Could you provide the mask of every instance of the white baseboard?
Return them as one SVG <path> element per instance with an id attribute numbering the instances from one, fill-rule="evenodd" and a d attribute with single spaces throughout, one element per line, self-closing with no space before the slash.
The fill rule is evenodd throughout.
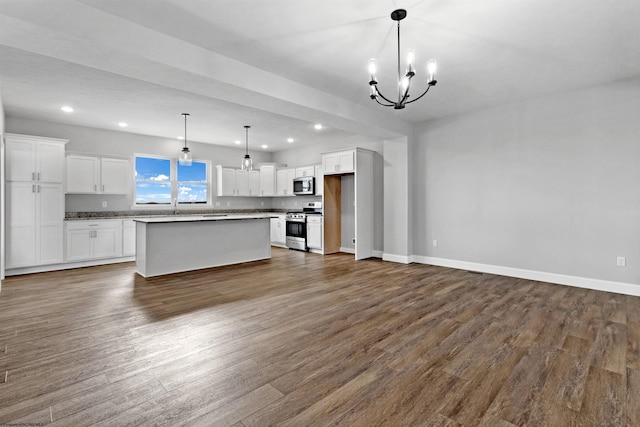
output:
<path id="1" fill-rule="evenodd" d="M 92 260 L 59 264 L 43 265 L 39 266 L 16 268 L 6 270 L 6 276 L 12 276 L 26 274 L 46 272 L 85 267 L 109 264 L 127 262 L 135 261 L 135 256 L 125 256 L 127 257 L 112 258 Z"/>
<path id="2" fill-rule="evenodd" d="M 636 284 L 603 280 L 538 271 L 499 266 L 432 257 L 413 255 L 412 262 L 480 272 L 519 278 L 564 285 L 622 294 L 636 296 L 640 296 L 640 284 Z"/>
<path id="3" fill-rule="evenodd" d="M 340 247 L 340 252 L 343 252 L 351 254 L 355 254 L 355 248 Z"/>
<path id="4" fill-rule="evenodd" d="M 383 253 L 381 258 L 385 261 L 397 262 L 398 263 L 408 264 L 412 262 L 412 256 L 397 255 L 395 254 Z"/>

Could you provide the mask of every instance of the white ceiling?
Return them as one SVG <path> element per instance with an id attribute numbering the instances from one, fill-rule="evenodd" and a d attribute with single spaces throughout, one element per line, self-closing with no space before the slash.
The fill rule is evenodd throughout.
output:
<path id="1" fill-rule="evenodd" d="M 410 124 L 498 104 L 640 76 L 640 45 L 637 31 L 640 20 L 640 0 L 472 0 L 388 1 L 354 0 L 77 0 L 0 0 L 0 89 L 7 115 L 118 130 L 118 121 L 130 123 L 125 131 L 173 138 L 184 133 L 183 112 L 190 113 L 188 140 L 227 145 L 244 138 L 244 124 L 252 125 L 250 142 L 269 144 L 269 152 L 290 148 L 285 138 L 292 137 L 301 145 L 343 138 L 355 133 L 382 138 L 409 133 Z M 429 57 L 437 58 L 439 66 L 438 85 L 421 100 L 399 111 L 379 106 L 368 98 L 367 59 L 378 58 L 380 88 L 390 93 L 394 89 L 396 47 L 395 24 L 388 15 L 396 8 L 406 8 L 408 15 L 401 25 L 403 51 L 414 47 L 418 61 L 418 74 L 414 80 L 417 91 L 425 86 L 424 64 Z M 77 110 L 72 114 L 63 114 L 58 108 L 67 103 Z M 329 127 L 320 133 L 312 129 L 313 122 L 322 122 Z"/>

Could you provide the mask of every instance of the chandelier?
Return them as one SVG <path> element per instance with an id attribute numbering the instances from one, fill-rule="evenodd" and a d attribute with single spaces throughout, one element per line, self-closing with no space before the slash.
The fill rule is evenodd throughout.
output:
<path id="1" fill-rule="evenodd" d="M 179 165 L 184 166 L 192 166 L 192 154 L 187 146 L 187 117 L 190 115 L 187 113 L 181 113 L 184 117 L 185 124 L 184 139 L 184 146 L 179 156 Z"/>
<path id="2" fill-rule="evenodd" d="M 436 85 L 435 75 L 436 71 L 436 62 L 434 58 L 427 61 L 427 73 L 428 75 L 427 88 L 421 95 L 413 99 L 409 100 L 410 96 L 409 92 L 411 83 L 411 79 L 415 76 L 415 53 L 413 49 L 409 49 L 407 57 L 407 67 L 404 76 L 401 73 L 400 46 L 400 21 L 406 17 L 407 13 L 405 9 L 396 9 L 391 14 L 391 19 L 397 22 L 397 71 L 398 75 L 397 92 L 397 101 L 393 101 L 383 95 L 378 88 L 378 82 L 376 77 L 377 65 L 377 61 L 373 58 L 369 60 L 368 68 L 370 76 L 370 98 L 381 105 L 389 107 L 393 106 L 396 109 L 404 109 L 405 105 L 416 101 L 423 97 L 431 87 Z M 385 101 L 383 103 L 380 98 Z"/>

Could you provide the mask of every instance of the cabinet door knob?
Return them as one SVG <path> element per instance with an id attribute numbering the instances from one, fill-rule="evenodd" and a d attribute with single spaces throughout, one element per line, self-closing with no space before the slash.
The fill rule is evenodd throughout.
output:
<path id="1" fill-rule="evenodd" d="M 37 174 L 37 180 L 40 181 L 41 179 L 41 174 L 39 171 Z"/>
<path id="2" fill-rule="evenodd" d="M 32 180 L 36 180 L 36 176 L 35 172 L 32 172 Z"/>
<path id="3" fill-rule="evenodd" d="M 32 193 L 35 193 L 35 184 L 32 184 Z"/>

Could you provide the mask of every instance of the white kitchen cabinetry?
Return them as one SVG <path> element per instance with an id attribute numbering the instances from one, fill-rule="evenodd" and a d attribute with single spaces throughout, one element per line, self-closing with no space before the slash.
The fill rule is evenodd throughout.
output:
<path id="1" fill-rule="evenodd" d="M 6 182 L 7 234 L 6 268 L 25 267 L 63 262 L 63 236 L 64 202 L 63 187 L 61 183 Z"/>
<path id="2" fill-rule="evenodd" d="M 322 164 L 325 175 L 332 174 L 350 173 L 355 171 L 355 150 L 349 150 L 347 151 L 335 152 L 323 154 L 323 162 Z"/>
<path id="3" fill-rule="evenodd" d="M 63 236 L 64 202 L 63 184 L 64 176 L 64 145 L 68 141 L 55 139 L 12 134 L 6 134 L 6 185 L 4 191 L 6 190 L 6 269 L 58 263 L 63 261 Z"/>
<path id="4" fill-rule="evenodd" d="M 123 229 L 121 220 L 97 220 L 95 221 L 85 220 L 79 221 L 71 221 L 66 223 L 66 261 L 76 261 L 106 258 L 114 258 L 123 256 Z"/>
<path id="5" fill-rule="evenodd" d="M 286 216 L 283 214 L 271 218 L 271 229 L 270 227 L 271 243 L 272 245 L 277 246 L 286 247 Z"/>
<path id="6" fill-rule="evenodd" d="M 217 173 L 217 196 L 235 196 L 236 190 L 236 169 L 228 167 L 224 167 L 220 165 L 216 165 Z"/>
<path id="7" fill-rule="evenodd" d="M 12 134 L 6 134 L 6 173 L 5 177 L 6 181 L 27 181 L 64 183 L 64 145 L 68 141 L 58 139 Z"/>
<path id="8" fill-rule="evenodd" d="M 322 164 L 319 164 L 314 166 L 315 178 L 315 195 L 320 196 L 323 194 L 324 184 L 324 174 Z"/>
<path id="9" fill-rule="evenodd" d="M 323 219 L 322 215 L 307 215 L 307 247 L 310 249 L 315 249 L 322 252 L 323 246 Z"/>
<path id="10" fill-rule="evenodd" d="M 293 196 L 293 181 L 295 174 L 295 169 L 278 169 L 276 172 L 276 196 Z"/>
<path id="11" fill-rule="evenodd" d="M 296 178 L 301 177 L 306 177 L 315 176 L 315 169 L 314 165 L 309 165 L 311 166 L 306 166 L 296 167 L 295 170 L 295 176 Z"/>
<path id="12" fill-rule="evenodd" d="M 265 197 L 270 197 L 275 196 L 276 180 L 275 165 L 261 165 L 259 169 L 259 195 Z"/>
<path id="13" fill-rule="evenodd" d="M 217 165 L 217 196 L 236 196 L 255 197 L 260 196 L 260 171 L 256 170 L 249 171 Z"/>
<path id="14" fill-rule="evenodd" d="M 122 222 L 122 256 L 135 256 L 136 250 L 136 228 L 135 221 L 130 219 L 123 219 Z"/>
<path id="15" fill-rule="evenodd" d="M 129 177 L 130 168 L 129 161 L 124 159 L 104 158 L 76 155 L 68 155 L 66 158 L 66 193 L 71 194 L 127 194 L 131 185 Z"/>

